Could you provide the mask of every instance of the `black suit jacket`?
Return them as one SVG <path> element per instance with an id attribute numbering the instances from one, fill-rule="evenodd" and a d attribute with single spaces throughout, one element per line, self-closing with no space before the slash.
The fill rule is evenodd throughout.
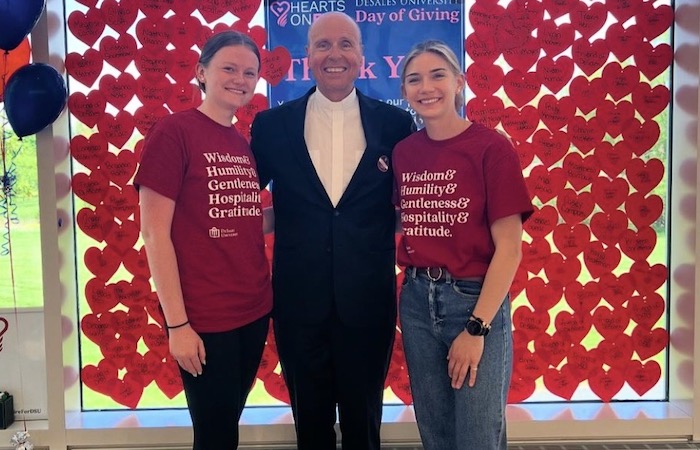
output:
<path id="1" fill-rule="evenodd" d="M 364 326 L 395 320 L 396 307 L 395 290 L 395 210 L 392 203 L 393 179 L 391 156 L 396 143 L 410 134 L 415 127 L 409 113 L 357 92 L 361 118 L 367 146 L 352 178 L 336 207 L 331 202 L 316 172 L 304 139 L 304 125 L 307 103 L 313 89 L 303 97 L 258 114 L 252 125 L 251 147 L 255 156 L 262 187 L 271 180 L 275 218 L 275 238 L 273 262 L 274 318 L 310 324 L 323 322 L 330 317 L 334 305 L 341 320 L 346 324 Z M 381 157 L 385 157 L 389 170 L 381 171 L 377 163 Z"/>

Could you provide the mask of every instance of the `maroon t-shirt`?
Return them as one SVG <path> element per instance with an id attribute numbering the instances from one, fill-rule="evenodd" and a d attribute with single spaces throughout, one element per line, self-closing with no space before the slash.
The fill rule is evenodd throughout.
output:
<path id="1" fill-rule="evenodd" d="M 393 166 L 396 184 L 395 201 L 400 210 L 403 233 L 397 257 L 400 266 L 445 267 L 453 276 L 461 278 L 484 276 L 495 251 L 489 227 L 498 219 L 520 213 L 524 221 L 534 210 L 524 181 L 517 154 L 508 140 L 497 132 L 478 124 L 472 124 L 467 130 L 452 138 L 440 141 L 431 140 L 424 129 L 407 137 L 396 146 L 393 155 Z"/>
<path id="2" fill-rule="evenodd" d="M 269 313 L 272 307 L 272 294 L 268 262 L 265 255 L 258 176 L 254 159 L 247 143 L 233 127 L 222 126 L 196 109 L 192 109 L 165 117 L 155 124 L 146 136 L 141 164 L 135 179 L 136 184 L 150 188 L 176 202 L 172 225 L 171 236 L 175 249 L 186 311 L 193 328 L 199 332 L 219 332 L 234 329 L 252 322 Z"/>

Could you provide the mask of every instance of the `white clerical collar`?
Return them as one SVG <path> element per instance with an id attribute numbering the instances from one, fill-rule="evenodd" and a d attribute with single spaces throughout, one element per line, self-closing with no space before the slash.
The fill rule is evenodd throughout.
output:
<path id="1" fill-rule="evenodd" d="M 310 98 L 319 108 L 329 110 L 341 110 L 345 111 L 353 108 L 357 108 L 357 97 L 356 90 L 354 87 L 350 94 L 340 101 L 334 102 L 330 100 L 317 89 L 315 91 Z"/>

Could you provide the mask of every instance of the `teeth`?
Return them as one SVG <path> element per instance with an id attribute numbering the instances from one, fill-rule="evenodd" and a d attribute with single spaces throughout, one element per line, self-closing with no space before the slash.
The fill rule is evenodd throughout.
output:
<path id="1" fill-rule="evenodd" d="M 339 73 L 344 71 L 346 69 L 342 68 L 326 68 L 325 70 L 326 72 L 335 73 Z"/>
<path id="2" fill-rule="evenodd" d="M 231 92 L 239 94 L 244 94 L 244 91 L 236 89 L 227 89 Z"/>
<path id="3" fill-rule="evenodd" d="M 431 104 L 436 102 L 440 99 L 434 98 L 432 99 L 430 99 L 420 100 L 421 105 L 422 104 Z"/>

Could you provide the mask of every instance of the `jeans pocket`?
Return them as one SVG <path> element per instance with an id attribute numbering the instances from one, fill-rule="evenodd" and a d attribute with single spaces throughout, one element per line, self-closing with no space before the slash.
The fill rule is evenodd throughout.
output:
<path id="1" fill-rule="evenodd" d="M 470 298 L 478 297 L 480 294 L 482 286 L 482 283 L 476 281 L 454 280 L 452 284 L 452 287 L 455 292 L 463 296 Z"/>

